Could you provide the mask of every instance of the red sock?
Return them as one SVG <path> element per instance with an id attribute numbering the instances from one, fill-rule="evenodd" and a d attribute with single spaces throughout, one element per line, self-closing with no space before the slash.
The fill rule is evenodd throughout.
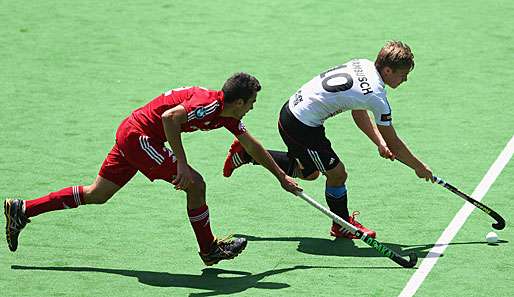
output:
<path id="1" fill-rule="evenodd" d="M 47 195 L 36 199 L 23 201 L 25 202 L 25 216 L 30 217 L 36 216 L 42 213 L 69 208 L 75 208 L 84 203 L 83 186 L 74 186 L 59 190 L 59 191 L 50 193 Z"/>
<path id="2" fill-rule="evenodd" d="M 212 244 L 215 240 L 210 227 L 208 206 L 206 204 L 198 208 L 189 210 L 188 211 L 188 215 L 195 234 L 200 248 L 200 252 L 205 253 L 209 252 Z"/>

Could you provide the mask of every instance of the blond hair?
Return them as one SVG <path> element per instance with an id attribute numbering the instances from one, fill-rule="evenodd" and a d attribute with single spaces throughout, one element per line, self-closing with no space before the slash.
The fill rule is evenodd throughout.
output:
<path id="1" fill-rule="evenodd" d="M 390 67 L 394 71 L 401 69 L 407 69 L 412 70 L 414 67 L 414 56 L 409 46 L 401 41 L 388 41 L 382 48 L 379 52 L 375 61 L 375 67 L 380 71 L 385 67 Z"/>

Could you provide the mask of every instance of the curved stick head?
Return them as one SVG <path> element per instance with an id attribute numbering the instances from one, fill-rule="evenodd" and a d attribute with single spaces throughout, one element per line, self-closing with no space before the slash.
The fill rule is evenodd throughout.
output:
<path id="1" fill-rule="evenodd" d="M 409 260 L 408 264 L 403 267 L 407 268 L 411 268 L 414 267 L 417 263 L 418 259 L 417 254 L 413 252 L 409 254 Z"/>
<path id="2" fill-rule="evenodd" d="M 407 260 L 403 257 L 399 256 L 401 255 L 396 254 L 392 257 L 393 261 L 405 268 L 411 268 L 415 266 L 417 264 L 418 258 L 416 254 L 416 253 L 413 252 L 408 255 L 409 259 L 410 260 Z"/>
<path id="3" fill-rule="evenodd" d="M 497 223 L 493 223 L 492 226 L 493 228 L 497 230 L 501 230 L 504 229 L 505 225 L 505 221 L 503 220 L 498 220 L 498 222 Z"/>

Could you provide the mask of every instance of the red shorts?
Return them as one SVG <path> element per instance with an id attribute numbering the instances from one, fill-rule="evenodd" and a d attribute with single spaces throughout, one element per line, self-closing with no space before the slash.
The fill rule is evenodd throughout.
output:
<path id="1" fill-rule="evenodd" d="M 176 158 L 172 151 L 165 147 L 164 142 L 150 138 L 130 124 L 129 120 L 125 119 L 118 128 L 116 135 L 116 143 L 106 157 L 98 174 L 121 187 L 122 187 L 140 170 L 149 180 L 161 179 L 170 182 L 175 178 L 177 170 Z"/>

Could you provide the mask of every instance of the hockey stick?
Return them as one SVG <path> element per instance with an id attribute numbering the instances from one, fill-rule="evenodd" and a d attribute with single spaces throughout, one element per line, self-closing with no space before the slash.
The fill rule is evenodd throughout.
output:
<path id="1" fill-rule="evenodd" d="M 447 189 L 457 195 L 481 210 L 496 220 L 496 223 L 493 223 L 492 226 L 495 229 L 500 230 L 504 229 L 505 225 L 505 221 L 502 216 L 487 206 L 468 195 L 464 193 L 452 185 L 448 183 L 442 179 L 434 175 L 433 178 L 436 183 Z M 409 166 L 400 159 L 396 159 L 405 165 Z"/>
<path id="2" fill-rule="evenodd" d="M 387 257 L 391 259 L 395 262 L 403 267 L 407 268 L 411 268 L 415 266 L 417 262 L 417 256 L 414 252 L 409 254 L 409 260 L 405 259 L 396 252 L 387 247 L 375 239 L 368 236 L 364 233 L 335 214 L 321 205 L 302 191 L 295 194 L 316 208 L 329 217 L 334 221 L 340 225 L 348 229 L 359 239 L 363 241 L 370 246 L 376 250 L 382 255 Z"/>

